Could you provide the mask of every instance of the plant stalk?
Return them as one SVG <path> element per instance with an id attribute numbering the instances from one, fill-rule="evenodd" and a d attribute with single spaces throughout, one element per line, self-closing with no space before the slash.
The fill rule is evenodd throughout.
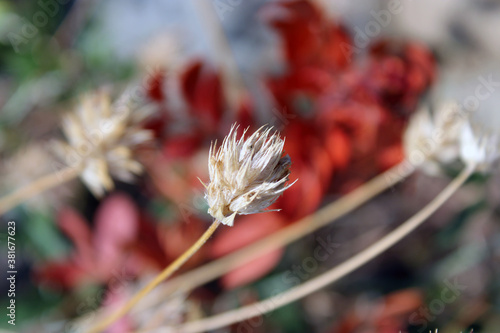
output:
<path id="1" fill-rule="evenodd" d="M 246 263 L 273 250 L 283 247 L 321 228 L 352 211 L 375 196 L 412 174 L 415 169 L 409 162 L 404 161 L 377 176 L 348 194 L 322 208 L 316 212 L 270 235 L 228 255 L 178 276 L 167 282 L 160 291 L 163 296 L 157 299 L 162 299 L 174 291 L 179 290 L 189 291 L 196 287 L 213 280 Z M 145 308 L 155 304 L 144 304 Z"/>
<path id="2" fill-rule="evenodd" d="M 176 332 L 193 333 L 213 330 L 265 314 L 304 297 L 338 280 L 360 267 L 388 249 L 408 235 L 419 226 L 458 190 L 475 170 L 475 165 L 469 165 L 439 194 L 428 204 L 421 210 L 393 231 L 366 249 L 337 266 L 322 274 L 304 283 L 279 294 L 264 300 L 238 309 L 232 310 L 210 317 L 196 321 L 189 322 L 176 328 Z"/>
<path id="3" fill-rule="evenodd" d="M 163 281 L 169 277 L 178 269 L 197 252 L 212 235 L 220 224 L 219 220 L 215 220 L 200 238 L 187 250 L 161 272 L 150 282 L 145 286 L 122 307 L 114 313 L 107 317 L 90 329 L 89 333 L 95 333 L 103 331 L 127 313 L 144 297 Z"/>
<path id="4" fill-rule="evenodd" d="M 82 169 L 79 168 L 70 167 L 51 174 L 46 175 L 11 193 L 5 196 L 0 199 L 0 216 L 7 212 L 21 203 L 26 200 L 49 189 L 66 182 L 77 177 Z"/>

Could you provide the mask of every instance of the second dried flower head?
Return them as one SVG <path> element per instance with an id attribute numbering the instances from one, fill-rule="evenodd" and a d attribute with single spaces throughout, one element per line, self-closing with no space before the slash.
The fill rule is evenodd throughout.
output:
<path id="1" fill-rule="evenodd" d="M 133 152 L 136 147 L 151 140 L 153 136 L 152 132 L 142 128 L 141 124 L 154 110 L 144 107 L 136 109 L 132 109 L 127 97 L 123 98 L 125 102 L 120 105 L 111 104 L 110 96 L 103 91 L 99 91 L 84 96 L 81 103 L 76 110 L 65 115 L 62 128 L 68 142 L 54 141 L 52 147 L 57 156 L 70 167 L 81 168 L 80 176 L 83 182 L 96 197 L 100 197 L 107 191 L 111 190 L 114 184 L 111 175 L 125 182 L 131 182 L 134 174 L 142 173 L 142 166 L 136 159 Z"/>
<path id="2" fill-rule="evenodd" d="M 289 155 L 283 156 L 284 141 L 277 132 L 271 133 L 272 128 L 260 128 L 246 140 L 244 138 L 246 129 L 238 140 L 237 135 L 237 126 L 233 125 L 229 133 L 217 151 L 215 143 L 210 149 L 208 165 L 209 169 L 210 183 L 206 186 L 207 190 L 206 196 L 209 206 L 208 213 L 223 224 L 232 226 L 236 214 L 252 214 L 262 212 L 278 199 L 280 195 L 294 183 L 286 185 L 290 172 L 291 161 Z"/>

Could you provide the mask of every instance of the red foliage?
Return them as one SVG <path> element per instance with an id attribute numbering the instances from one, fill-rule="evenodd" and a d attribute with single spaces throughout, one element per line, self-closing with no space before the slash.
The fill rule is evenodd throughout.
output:
<path id="1" fill-rule="evenodd" d="M 253 216 L 240 216 L 239 223 L 230 228 L 221 229 L 214 239 L 211 254 L 214 259 L 225 255 L 254 242 L 278 230 L 284 226 L 284 220 L 282 216 L 274 211 Z M 265 254 L 247 263 L 227 274 L 221 280 L 222 285 L 227 288 L 233 288 L 253 281 L 261 277 L 270 271 L 277 263 L 281 257 L 283 250 L 276 250 Z"/>
<path id="2" fill-rule="evenodd" d="M 165 141 L 163 145 L 163 151 L 164 155 L 167 159 L 171 159 L 186 158 L 193 155 L 201 146 L 202 142 L 204 141 L 204 137 L 199 133 L 181 133 Z"/>
<path id="3" fill-rule="evenodd" d="M 271 229 L 291 223 L 317 209 L 328 192 L 347 192 L 400 161 L 402 157 L 401 137 L 407 117 L 415 108 L 419 98 L 434 80 L 435 64 L 432 56 L 425 47 L 414 43 L 396 43 L 388 40 L 375 43 L 367 49 L 363 58 L 353 58 L 352 40 L 345 28 L 328 18 L 309 1 L 297 0 L 270 3 L 263 8 L 260 16 L 280 35 L 287 70 L 279 75 L 267 78 L 266 82 L 279 110 L 286 110 L 287 117 L 279 117 L 277 126 L 286 138 L 285 150 L 291 157 L 293 165 L 290 179 L 299 181 L 283 195 L 272 208 L 281 208 L 280 216 L 286 219 L 278 224 L 269 223 Z M 189 165 L 200 149 L 206 149 L 213 135 L 223 136 L 229 125 L 225 120 L 238 121 L 243 127 L 257 125 L 253 112 L 253 101 L 249 98 L 242 100 L 239 110 L 228 117 L 224 114 L 225 103 L 219 73 L 199 60 L 195 60 L 183 71 L 179 79 L 182 92 L 193 121 L 185 134 L 176 134 L 166 138 L 163 144 L 163 151 L 168 160 L 183 157 L 187 170 L 194 169 Z M 271 218 L 275 214 L 265 213 L 271 216 L 261 215 L 241 217 L 232 229 L 225 230 L 212 241 L 216 257 L 222 255 L 221 249 L 226 247 L 234 239 L 238 239 L 236 248 L 246 243 L 244 236 L 263 227 L 260 222 Z M 280 257 L 275 253 L 252 263 L 225 276 L 222 280 L 223 286 L 232 287 L 250 282 L 268 272 Z M 157 184 L 174 201 L 176 196 L 186 200 L 186 185 L 191 183 L 192 172 L 186 170 L 183 182 L 176 176 L 162 175 L 164 182 Z M 167 170 L 172 164 L 168 162 L 163 165 L 155 165 L 154 170 Z M 275 120 L 276 115 L 270 114 L 269 118 Z M 269 232 L 267 227 L 262 232 Z"/>
<path id="4" fill-rule="evenodd" d="M 201 60 L 192 62 L 183 72 L 180 79 L 182 94 L 190 108 L 192 115 L 197 122 L 202 125 L 200 129 L 210 130 L 208 132 L 216 130 L 222 115 L 223 107 L 223 97 L 220 77 L 216 71 L 205 64 Z"/>
<path id="5" fill-rule="evenodd" d="M 90 230 L 87 223 L 80 215 L 70 208 L 66 208 L 59 213 L 58 224 L 63 232 L 72 240 L 75 247 L 74 252 L 67 258 L 54 262 L 49 263 L 39 269 L 37 275 L 40 280 L 62 288 L 71 288 L 87 282 L 107 282 L 117 271 L 121 271 L 122 266 L 127 260 L 127 255 L 136 237 L 139 221 L 139 214 L 137 208 L 126 196 L 118 194 L 106 199 L 99 208 L 96 214 L 94 231 Z M 136 267 L 136 273 L 140 267 Z"/>
<path id="6" fill-rule="evenodd" d="M 323 196 L 326 192 L 335 167 L 326 147 L 323 143 L 322 140 L 319 126 L 314 122 L 300 121 L 292 121 L 282 133 L 286 138 L 286 153 L 290 155 L 293 164 L 292 165 L 290 179 L 292 180 L 299 179 L 291 188 L 284 192 L 283 196 L 277 201 L 277 207 L 282 208 L 282 213 L 288 217 L 288 221 L 292 222 L 301 217 L 313 212 L 319 205 Z"/>
<path id="7" fill-rule="evenodd" d="M 292 158 L 291 180 L 299 179 L 272 207 L 283 209 L 280 213 L 268 213 L 240 217 L 233 228 L 225 228 L 212 240 L 213 250 L 204 249 L 190 264 L 200 263 L 207 256 L 218 257 L 253 241 L 315 211 L 328 193 L 347 192 L 400 161 L 402 157 L 401 137 L 407 118 L 415 108 L 422 95 L 434 81 L 435 63 L 431 54 L 423 45 L 386 40 L 376 42 L 361 54 L 352 52 L 353 43 L 347 30 L 327 17 L 308 0 L 272 2 L 263 8 L 261 17 L 277 32 L 282 42 L 286 72 L 265 78 L 263 85 L 267 86 L 277 109 L 286 111 L 287 115 L 278 119 L 276 126 L 286 138 L 285 150 Z M 227 105 L 219 71 L 200 59 L 191 61 L 177 78 L 186 112 L 185 117 L 164 113 L 147 125 L 155 131 L 160 141 L 162 156 L 148 164 L 148 172 L 157 187 L 168 200 L 181 207 L 193 197 L 196 175 L 205 180 L 200 165 L 206 164 L 206 154 L 210 141 L 222 138 L 235 120 L 243 127 L 254 127 L 266 119 L 254 113 L 255 100 L 248 96 L 241 98 L 239 107 L 226 114 Z M 83 220 L 74 212 L 60 213 L 59 222 L 76 246 L 73 256 L 42 270 L 41 276 L 69 287 L 88 277 L 102 281 L 107 279 L 112 268 L 123 264 L 124 253 L 129 253 L 132 258 L 140 258 L 150 266 L 162 267 L 194 242 L 205 227 L 205 223 L 189 215 L 185 224 L 180 220 L 156 226 L 145 218 L 139 219 L 131 204 L 120 199 L 118 204 L 103 203 L 96 217 L 96 230 L 90 231 Z M 226 275 L 221 284 L 229 288 L 250 282 L 269 272 L 282 255 L 276 251 Z M 165 109 L 166 92 L 165 75 L 161 71 L 154 74 L 148 92 L 150 98 Z M 113 234 L 116 224 L 106 225 L 107 221 L 124 219 L 129 225 L 120 225 L 120 231 Z M 116 204 L 131 213 L 128 218 L 108 207 Z M 267 121 L 273 122 L 277 115 L 269 112 Z"/>
<path id="8" fill-rule="evenodd" d="M 322 67 L 326 67 L 333 70 L 345 67 L 349 60 L 343 53 L 341 46 L 350 43 L 350 39 L 347 33 L 340 27 L 326 19 L 319 10 L 310 1 L 282 1 L 266 6 L 261 13 L 263 18 L 278 31 L 282 38 L 285 58 L 290 66 L 291 71 L 304 66 L 311 65 L 316 65 Z"/>
<path id="9" fill-rule="evenodd" d="M 412 112 L 416 106 L 419 97 L 429 86 L 435 80 L 435 62 L 429 51 L 422 45 L 415 43 L 398 43 L 385 40 L 376 43 L 371 47 L 370 52 L 369 64 L 365 75 L 371 79 L 367 81 L 369 86 L 380 98 L 383 105 L 390 110 L 406 115 Z"/>
<path id="10" fill-rule="evenodd" d="M 122 194 L 114 194 L 103 201 L 95 215 L 95 228 L 91 230 L 88 224 L 80 215 L 70 208 L 63 209 L 58 216 L 58 225 L 74 244 L 74 250 L 69 257 L 46 263 L 37 270 L 36 276 L 39 281 L 45 283 L 50 287 L 69 289 L 88 283 L 107 283 L 112 279 L 130 279 L 141 275 L 148 271 L 156 271 L 161 269 L 177 258 L 184 251 L 203 233 L 206 227 L 204 223 L 191 216 L 184 223 L 160 224 L 155 225 L 152 220 L 144 216 L 140 217 L 136 205 L 126 196 Z M 201 251 L 186 267 L 197 264 L 205 256 Z"/>
<path id="11" fill-rule="evenodd" d="M 150 73 L 148 78 L 147 85 L 147 93 L 150 98 L 155 101 L 162 101 L 166 98 L 163 86 L 165 82 L 165 71 L 160 68 Z"/>
<path id="12" fill-rule="evenodd" d="M 266 20 L 278 30 L 285 46 L 285 54 L 289 68 L 285 74 L 269 80 L 269 86 L 280 106 L 299 116 L 294 126 L 307 126 L 316 138 L 316 143 L 307 138 L 297 141 L 309 155 L 304 162 L 317 173 L 319 165 L 326 166 L 322 154 L 314 154 L 308 150 L 316 152 L 326 149 L 330 157 L 330 172 L 336 170 L 334 174 L 317 177 L 300 172 L 299 178 L 307 177 L 313 198 L 320 192 L 318 184 L 328 184 L 333 176 L 333 191 L 340 192 L 351 190 L 354 184 L 360 184 L 398 162 L 402 158 L 400 145 L 401 137 L 407 117 L 415 108 L 420 97 L 434 80 L 435 64 L 432 56 L 425 47 L 415 43 L 397 43 L 389 41 L 379 41 L 368 49 L 364 58 L 357 60 L 346 50 L 352 44 L 344 28 L 328 20 L 309 1 L 273 2 L 264 12 Z M 287 140 L 286 151 L 294 151 L 293 131 L 285 130 Z M 292 204 L 283 206 L 293 209 L 300 200 L 296 198 Z M 296 161 L 293 157 L 295 171 L 303 169 Z M 316 208 L 312 204 L 306 211 L 310 212 Z M 294 194 L 292 188 L 284 196 Z M 312 122 L 303 118 L 317 120 Z"/>

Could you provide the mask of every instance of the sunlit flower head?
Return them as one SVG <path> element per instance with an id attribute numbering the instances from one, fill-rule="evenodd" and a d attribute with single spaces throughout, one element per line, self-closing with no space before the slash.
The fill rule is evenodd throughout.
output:
<path id="1" fill-rule="evenodd" d="M 232 226 L 236 214 L 252 214 L 267 211 L 265 209 L 275 202 L 280 195 L 294 183 L 286 185 L 290 172 L 291 161 L 289 155 L 283 156 L 284 141 L 277 132 L 271 133 L 272 128 L 262 127 L 245 140 L 246 129 L 238 140 L 237 135 L 238 126 L 233 125 L 228 135 L 223 141 L 222 145 L 217 149 L 215 143 L 210 148 L 208 165 L 209 169 L 210 182 L 206 187 L 206 196 L 209 206 L 208 213 L 224 224 Z"/>
<path id="2" fill-rule="evenodd" d="M 474 117 L 462 127 L 460 139 L 460 157 L 465 164 L 471 164 L 475 166 L 476 170 L 485 172 L 489 171 L 500 158 L 500 129 L 492 130 L 486 124 Z"/>
<path id="3" fill-rule="evenodd" d="M 422 108 L 413 115 L 407 128 L 404 134 L 403 141 L 406 158 L 413 164 L 432 174 L 439 173 L 441 166 L 457 160 L 460 154 L 460 137 L 462 129 L 465 123 L 465 116 L 458 104 L 451 102 L 447 102 L 442 104 L 436 108 L 432 114 L 426 107 Z"/>
<path id="4" fill-rule="evenodd" d="M 133 150 L 136 146 L 144 143 L 152 139 L 152 132 L 144 129 L 139 126 L 143 120 L 151 114 L 152 110 L 146 108 L 134 109 L 127 104 L 117 105 L 111 105 L 110 96 L 103 92 L 96 92 L 83 97 L 81 102 L 76 110 L 64 116 L 62 127 L 68 142 L 57 141 L 53 142 L 52 147 L 57 156 L 68 166 L 82 169 L 80 176 L 83 182 L 95 196 L 102 196 L 106 190 L 111 190 L 114 184 L 111 175 L 120 180 L 129 182 L 133 180 L 133 175 L 142 173 L 142 165 L 134 158 Z"/>

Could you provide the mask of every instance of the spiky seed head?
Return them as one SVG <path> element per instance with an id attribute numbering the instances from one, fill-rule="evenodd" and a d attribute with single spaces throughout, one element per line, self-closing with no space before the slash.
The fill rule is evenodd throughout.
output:
<path id="1" fill-rule="evenodd" d="M 208 213 L 224 224 L 232 226 L 236 214 L 252 214 L 267 211 L 266 209 L 287 189 L 294 183 L 286 185 L 290 172 L 291 161 L 289 155 L 283 156 L 284 140 L 280 138 L 278 132 L 271 133 L 273 127 L 262 127 L 245 140 L 246 129 L 238 140 L 237 135 L 238 127 L 235 123 L 231 128 L 230 132 L 225 138 L 221 146 L 217 150 L 216 143 L 211 144 L 208 163 L 210 182 L 206 187 L 206 198 L 209 206 Z"/>
<path id="2" fill-rule="evenodd" d="M 450 163 L 460 159 L 466 165 L 473 164 L 478 171 L 489 171 L 500 158 L 500 133 L 497 129 L 500 125 L 500 119 L 497 112 L 491 109 L 483 109 L 467 115 L 457 103 L 449 102 L 438 107 L 432 116 L 427 108 L 419 110 L 412 118 L 404 136 L 405 153 L 410 162 L 414 162 L 413 156 L 423 156 L 418 163 L 423 170 L 434 174 L 439 172 L 440 165 Z"/>
<path id="3" fill-rule="evenodd" d="M 459 158 L 460 145 L 459 143 L 461 130 L 465 121 L 463 113 L 459 105 L 454 102 L 446 102 L 438 106 L 432 114 L 427 108 L 423 107 L 413 115 L 403 137 L 403 143 L 406 157 L 412 164 L 416 164 L 424 170 L 432 174 L 439 173 L 441 165 L 451 163 Z"/>
<path id="4" fill-rule="evenodd" d="M 487 129 L 476 121 L 470 119 L 462 128 L 460 139 L 460 157 L 465 164 L 473 164 L 478 171 L 487 172 L 491 170 L 494 165 L 500 158 L 500 138 L 498 133 Z"/>
<path id="5" fill-rule="evenodd" d="M 80 176 L 83 182 L 95 196 L 99 197 L 113 188 L 112 175 L 120 180 L 128 182 L 133 181 L 133 175 L 142 173 L 142 166 L 134 157 L 133 151 L 136 146 L 151 140 L 153 136 L 151 131 L 141 128 L 141 122 L 153 112 L 152 108 L 144 108 L 135 109 L 126 103 L 119 105 L 112 105 L 109 95 L 101 91 L 84 96 L 77 109 L 64 116 L 62 126 L 67 142 L 57 141 L 52 142 L 52 149 L 61 160 L 70 167 L 81 168 Z"/>

